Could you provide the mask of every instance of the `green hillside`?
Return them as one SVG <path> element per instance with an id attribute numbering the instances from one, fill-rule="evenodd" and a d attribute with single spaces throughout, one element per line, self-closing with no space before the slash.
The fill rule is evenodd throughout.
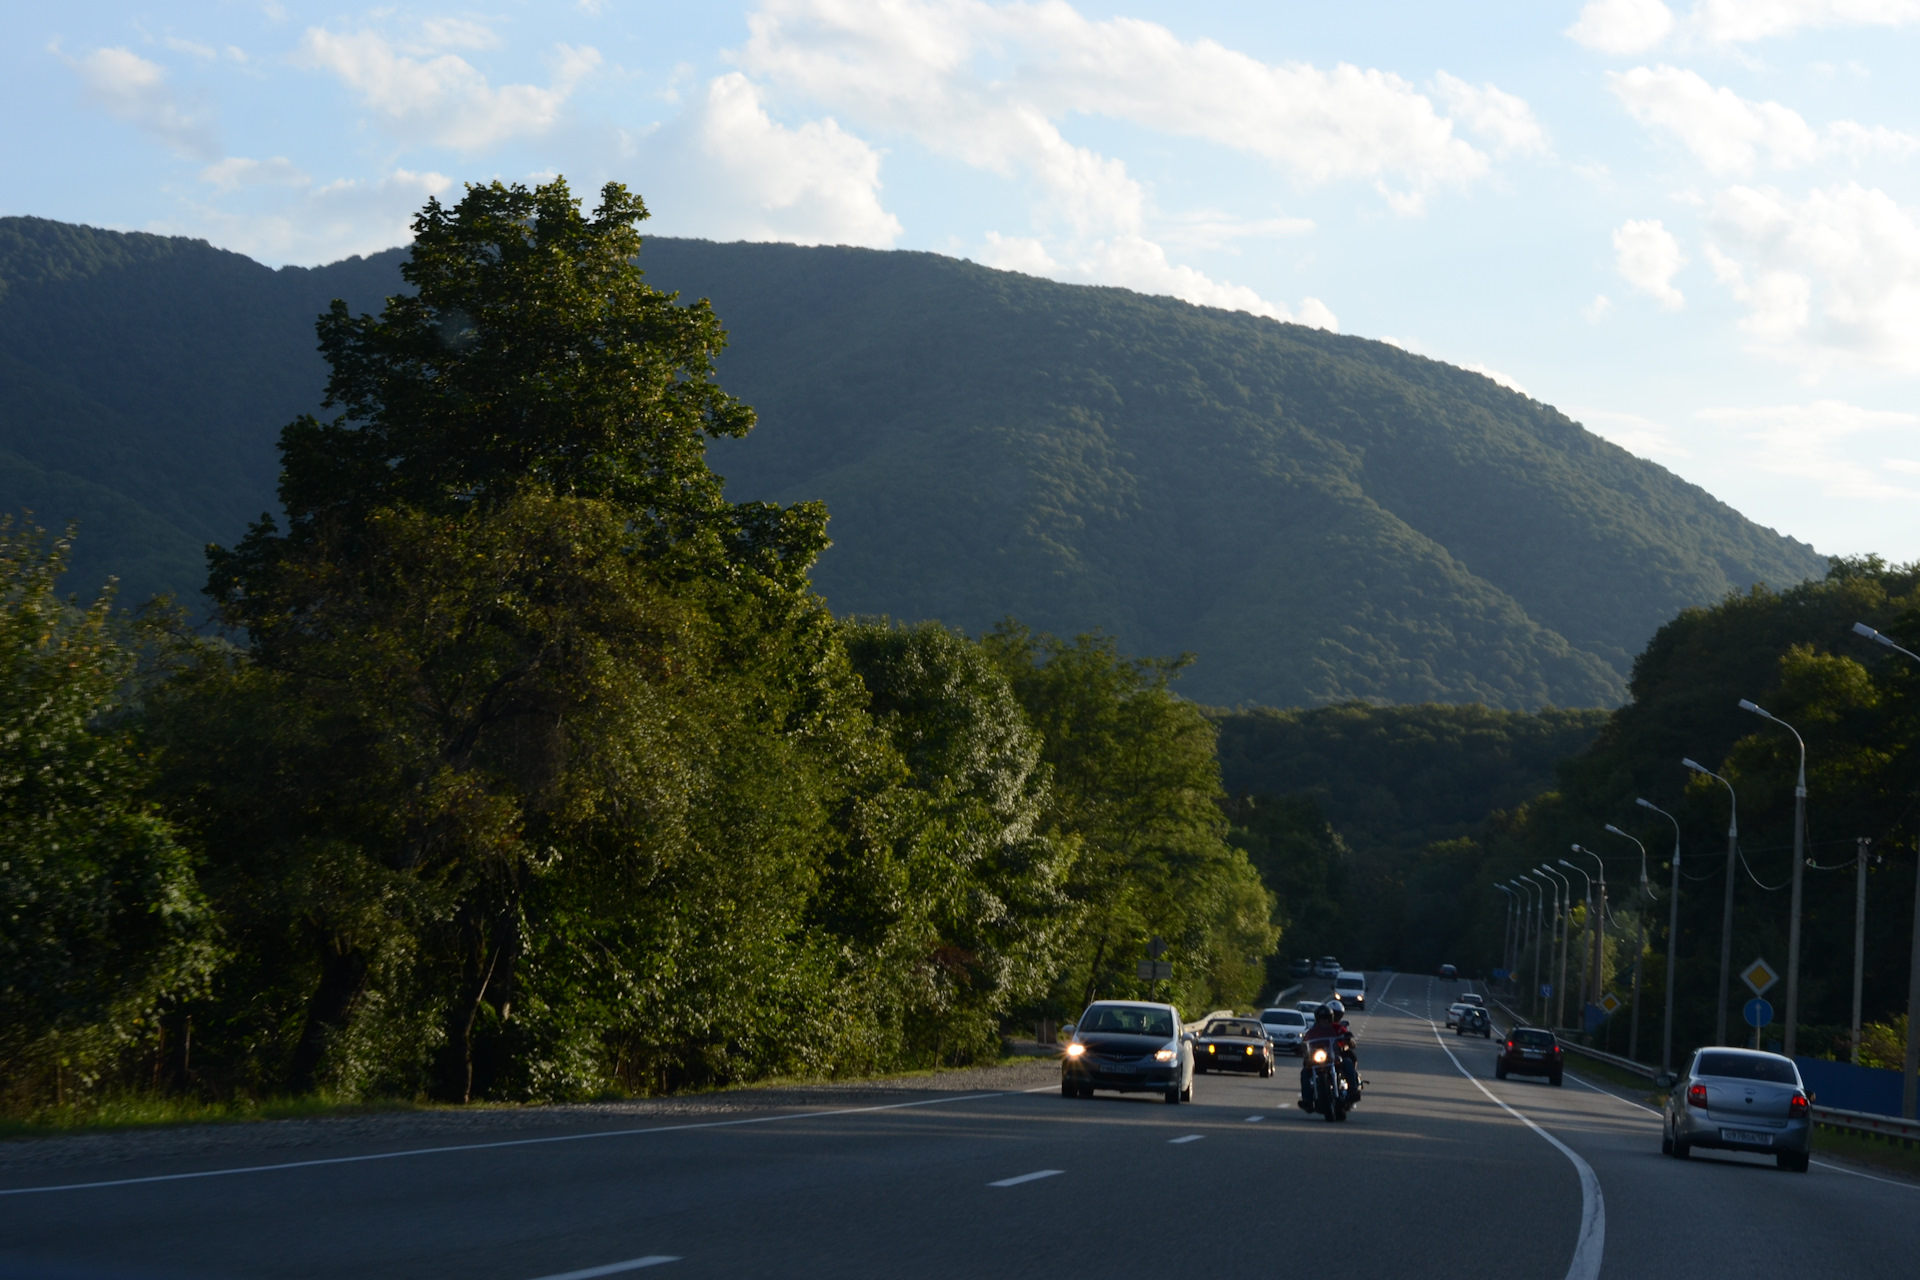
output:
<path id="1" fill-rule="evenodd" d="M 975 630 L 1009 614 L 1056 634 L 1105 628 L 1133 652 L 1196 653 L 1181 690 L 1211 704 L 1472 701 L 1510 708 L 1617 704 L 1633 654 L 1666 618 L 1759 581 L 1792 584 L 1825 568 L 1810 548 L 1755 525 L 1698 488 L 1591 435 L 1556 411 L 1473 374 L 1377 343 L 1116 290 L 1061 285 L 928 254 L 653 239 L 641 259 L 655 284 L 712 299 L 733 340 L 719 367 L 724 385 L 760 411 L 760 427 L 712 453 L 734 499 L 826 500 L 834 539 L 814 578 L 836 612 L 942 619 Z M 0 219 L 0 509 L 30 504 L 43 521 L 83 520 L 77 574 L 122 573 L 131 593 L 197 587 L 199 544 L 230 539 L 272 502 L 273 440 L 281 424 L 312 405 L 322 380 L 310 322 L 331 296 L 368 309 L 397 282 L 395 253 L 310 270 L 271 270 L 201 243 Z"/>

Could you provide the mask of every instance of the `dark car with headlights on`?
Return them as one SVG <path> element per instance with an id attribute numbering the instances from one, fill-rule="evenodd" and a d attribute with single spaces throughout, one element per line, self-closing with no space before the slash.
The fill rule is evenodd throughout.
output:
<path id="1" fill-rule="evenodd" d="M 1504 1080 L 1511 1074 L 1546 1077 L 1552 1086 L 1561 1086 L 1563 1077 L 1563 1052 L 1552 1032 L 1541 1028 L 1513 1028 L 1504 1042 L 1496 1062 L 1496 1078 Z"/>
<path id="2" fill-rule="evenodd" d="M 1089 1006 L 1078 1023 L 1069 1027 L 1062 1068 L 1061 1095 L 1089 1099 L 1097 1088 L 1122 1092 L 1159 1092 L 1169 1104 L 1191 1100 L 1194 1069 L 1192 1050 L 1194 1037 L 1185 1031 L 1176 1007 L 1167 1004 L 1102 1000 Z"/>
<path id="3" fill-rule="evenodd" d="M 1695 1147 L 1745 1151 L 1774 1156 L 1779 1169 L 1808 1172 L 1811 1131 L 1810 1102 L 1794 1061 L 1783 1056 L 1754 1050 L 1730 1048 L 1698 1049 L 1685 1072 L 1672 1084 L 1663 1113 L 1662 1152 L 1684 1160 Z"/>
<path id="4" fill-rule="evenodd" d="M 1203 1027 L 1193 1045 L 1195 1071 L 1232 1071 L 1251 1072 L 1269 1078 L 1275 1069 L 1273 1045 L 1260 1021 L 1247 1018 L 1215 1018 Z"/>

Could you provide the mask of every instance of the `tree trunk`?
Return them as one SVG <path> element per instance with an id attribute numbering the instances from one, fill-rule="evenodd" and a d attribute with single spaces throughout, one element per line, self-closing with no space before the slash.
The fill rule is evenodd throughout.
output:
<path id="1" fill-rule="evenodd" d="M 295 1049 L 289 1073 L 289 1085 L 297 1094 L 312 1090 L 330 1037 L 346 1025 L 353 1005 L 364 986 L 368 968 L 365 956 L 347 941 L 338 937 L 330 937 L 322 945 L 320 982 L 310 1000 L 301 1037 Z M 183 1044 L 183 1076 L 187 1069 Z"/>

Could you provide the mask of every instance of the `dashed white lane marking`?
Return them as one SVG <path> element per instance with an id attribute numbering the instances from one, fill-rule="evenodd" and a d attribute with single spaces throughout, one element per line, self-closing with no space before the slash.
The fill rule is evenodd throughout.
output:
<path id="1" fill-rule="evenodd" d="M 585 1280 L 647 1268 L 680 1260 L 678 1255 L 649 1255 L 642 1257 L 541 1277 L 537 1280 Z"/>
<path id="2" fill-rule="evenodd" d="M 1245 1117 L 1245 1122 L 1251 1123 L 1263 1121 L 1266 1117 L 1264 1115 L 1256 1114 Z"/>
<path id="3" fill-rule="evenodd" d="M 1169 1140 L 1169 1145 L 1175 1145 L 1188 1143 L 1200 1140 L 1205 1136 L 1198 1134 L 1191 1134 Z"/>
<path id="4" fill-rule="evenodd" d="M 793 1112 L 720 1121 L 695 1122 L 673 1125 L 594 1131 L 585 1133 L 406 1149 L 397 1151 L 104 1180 L 0 1189 L 0 1197 L 117 1187 L 370 1162 L 429 1155 L 512 1148 L 570 1142 L 763 1124 L 786 1120 L 803 1120 L 880 1112 L 1009 1096 L 1005 1093 L 995 1092 L 816 1112 Z"/>
<path id="5" fill-rule="evenodd" d="M 1060 1175 L 1065 1171 L 1054 1169 L 1046 1169 L 991 1182 L 987 1185 L 991 1187 L 1010 1187 L 1038 1180 Z"/>
<path id="6" fill-rule="evenodd" d="M 1528 1117 L 1499 1098 L 1462 1065 L 1440 1035 L 1438 1027 L 1429 1018 L 1429 1027 L 1436 1041 L 1463 1076 L 1489 1099 L 1559 1150 L 1576 1168 L 1582 1189 L 1582 1218 L 1574 1252 L 1565 1280 L 1598 1280 L 1604 1251 L 1605 1225 L 1604 1199 L 1597 1176 L 1589 1165 L 1580 1155 Z"/>

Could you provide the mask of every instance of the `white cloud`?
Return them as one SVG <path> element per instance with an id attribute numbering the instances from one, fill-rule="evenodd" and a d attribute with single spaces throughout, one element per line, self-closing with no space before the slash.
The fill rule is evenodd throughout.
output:
<path id="1" fill-rule="evenodd" d="M 1464 363 L 1460 367 L 1466 370 L 1477 373 L 1505 388 L 1523 395 L 1531 395 L 1526 387 L 1513 377 L 1478 362 Z"/>
<path id="2" fill-rule="evenodd" d="M 1161 242 L 1178 248 L 1209 250 L 1232 249 L 1243 241 L 1295 237 L 1311 233 L 1316 227 L 1311 219 L 1300 217 L 1285 217 L 1242 219 L 1219 211 L 1203 210 L 1183 213 L 1161 214 L 1153 218 Z"/>
<path id="3" fill-rule="evenodd" d="M 1673 278 L 1687 262 L 1674 236 L 1657 220 L 1629 220 L 1614 231 L 1612 239 L 1616 257 L 1616 270 L 1632 287 L 1653 297 L 1667 310 L 1680 310 L 1684 305 L 1684 296 L 1672 283 Z"/>
<path id="4" fill-rule="evenodd" d="M 1476 87 L 1443 71 L 1436 74 L 1436 86 L 1458 120 L 1502 154 L 1546 151 L 1548 147 L 1545 131 L 1523 99 L 1500 90 L 1490 83 Z"/>
<path id="5" fill-rule="evenodd" d="M 770 0 L 748 19 L 752 36 L 739 57 L 750 71 L 840 111 L 865 127 L 901 131 L 939 152 L 996 173 L 1027 172 L 1067 203 L 1102 188 L 1126 190 L 1113 163 L 1064 141 L 1055 122 L 1075 114 L 1102 116 L 1260 156 L 1307 184 L 1356 179 L 1376 182 L 1401 208 L 1415 210 L 1435 187 L 1472 181 L 1487 172 L 1488 157 L 1458 137 L 1426 97 L 1395 75 L 1343 64 L 1327 70 L 1302 63 L 1270 65 L 1207 40 L 1184 42 L 1160 25 L 1133 19 L 1089 20 L 1065 3 L 992 5 L 979 0 L 901 0 L 879 7 L 850 6 L 837 0 Z"/>
<path id="6" fill-rule="evenodd" d="M 1716 277 L 1749 312 L 1741 324 L 1767 355 L 1805 365 L 1813 376 L 1838 359 L 1852 359 L 1909 373 L 1920 372 L 1920 221 L 1883 191 L 1850 183 L 1812 192 L 1797 201 L 1770 189 L 1735 186 L 1719 194 L 1708 213 L 1717 240 L 1709 255 Z"/>
<path id="7" fill-rule="evenodd" d="M 1640 457 L 1684 459 L 1692 457 L 1692 452 L 1678 442 L 1664 424 L 1646 417 L 1630 413 L 1593 409 L 1570 409 L 1568 413 L 1595 434 Z"/>
<path id="8" fill-rule="evenodd" d="M 356 254 L 368 254 L 410 242 L 412 217 L 429 196 L 445 196 L 456 184 L 444 174 L 397 169 L 374 181 L 345 180 L 319 185 L 277 169 L 278 162 L 239 161 L 243 165 L 261 164 L 261 168 L 241 171 L 249 175 L 272 172 L 280 176 L 267 179 L 298 190 L 267 211 L 239 212 L 211 204 L 193 205 L 191 219 L 156 230 L 204 236 L 222 245 L 271 264 L 328 262 Z M 250 177 L 239 177 L 236 185 L 254 180 Z"/>
<path id="9" fill-rule="evenodd" d="M 1661 0 L 1590 0 L 1566 34 L 1582 45 L 1603 53 L 1620 54 L 1638 53 L 1657 46 L 1675 27 L 1675 16 Z"/>
<path id="10" fill-rule="evenodd" d="M 661 223 L 683 233 L 722 238 L 890 247 L 904 231 L 899 221 L 880 202 L 879 153 L 829 118 L 789 128 L 770 118 L 756 87 L 738 72 L 715 78 L 690 110 L 643 142 L 639 155 L 648 190 L 659 191 L 655 212 Z"/>
<path id="11" fill-rule="evenodd" d="M 245 187 L 266 186 L 289 186 L 302 187 L 310 185 L 311 178 L 284 157 L 274 157 L 264 161 L 240 157 L 227 157 L 201 169 L 201 180 L 222 191 L 234 191 Z"/>
<path id="12" fill-rule="evenodd" d="M 1810 485 L 1823 497 L 1856 501 L 1910 503 L 1920 498 L 1920 484 L 1894 482 L 1888 473 L 1914 473 L 1920 466 L 1910 457 L 1887 457 L 1883 451 L 1887 444 L 1920 457 L 1920 414 L 1868 409 L 1839 401 L 1827 400 L 1806 404 L 1745 408 L 1709 408 L 1695 413 L 1699 421 L 1733 431 L 1747 443 L 1747 460 L 1756 468 Z M 1896 439 L 1882 443 L 1860 437 L 1881 437 L 1893 432 Z"/>
<path id="13" fill-rule="evenodd" d="M 132 123 L 175 151 L 195 159 L 212 161 L 221 152 L 210 110 L 187 104 L 167 81 L 164 68 L 122 47 L 100 48 L 69 64 L 80 78 L 86 100 L 116 118 Z"/>
<path id="14" fill-rule="evenodd" d="M 1611 309 L 1612 305 L 1611 299 L 1605 294 L 1598 294 L 1588 306 L 1582 309 L 1582 315 L 1591 323 L 1597 323 L 1607 315 Z"/>
<path id="15" fill-rule="evenodd" d="M 1120 235 L 1085 245 L 1083 255 L 1070 262 L 1059 262 L 1039 240 L 988 233 L 986 247 L 977 255 L 985 265 L 1073 283 L 1095 283 L 1118 286 L 1151 295 L 1172 297 L 1198 305 L 1244 312 L 1337 332 L 1339 319 L 1320 299 L 1306 297 L 1297 311 L 1268 300 L 1250 288 L 1217 280 L 1191 267 L 1171 263 L 1160 245 L 1139 235 Z"/>
<path id="16" fill-rule="evenodd" d="M 464 19 L 443 17 L 425 20 L 421 25 L 421 33 L 426 44 L 432 48 L 459 48 L 482 50 L 498 47 L 501 42 L 499 36 L 485 24 Z"/>
<path id="17" fill-rule="evenodd" d="M 1835 153 L 1861 157 L 1875 153 L 1906 154 L 1920 147 L 1920 139 L 1882 127 L 1870 129 L 1849 120 L 1831 123 L 1822 137 L 1796 112 L 1779 103 L 1745 100 L 1726 87 L 1715 88 L 1695 72 L 1669 66 L 1636 68 L 1607 75 L 1612 92 L 1641 124 L 1673 133 L 1713 174 L 1744 174 L 1751 171 L 1763 150 L 1774 167 L 1786 168 Z"/>
<path id="18" fill-rule="evenodd" d="M 554 125 L 576 85 L 600 65 L 600 54 L 590 47 L 556 46 L 554 80 L 547 88 L 524 83 L 492 88 L 484 74 L 456 54 L 417 59 L 399 51 L 393 43 L 370 29 L 347 35 L 311 27 L 300 42 L 300 61 L 334 73 L 367 107 L 384 116 L 390 128 L 407 140 L 428 140 L 466 151 L 479 151 L 510 139 L 544 133 Z"/>
<path id="19" fill-rule="evenodd" d="M 1748 42 L 1791 33 L 1797 29 L 1842 26 L 1900 26 L 1920 21 L 1920 0 L 1700 0 L 1690 16 L 1689 25 L 1707 40 L 1720 43 Z"/>

